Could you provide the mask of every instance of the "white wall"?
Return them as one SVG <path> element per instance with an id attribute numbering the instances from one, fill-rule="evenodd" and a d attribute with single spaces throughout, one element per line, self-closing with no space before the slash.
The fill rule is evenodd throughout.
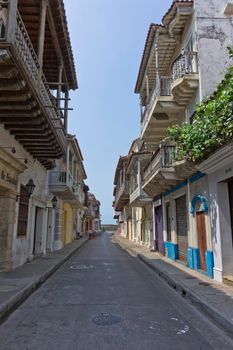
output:
<path id="1" fill-rule="evenodd" d="M 224 9 L 229 0 L 195 0 L 196 20 L 196 25 L 200 74 L 200 91 L 201 99 L 213 93 L 223 78 L 229 65 L 229 57 L 227 47 L 233 44 L 233 35 L 232 19 L 224 15 Z"/>
<path id="2" fill-rule="evenodd" d="M 17 237 L 18 209 L 19 211 L 19 200 L 16 204 L 15 223 L 14 227 L 12 253 L 13 265 L 14 267 L 23 264 L 28 258 L 32 258 L 33 251 L 33 247 L 35 228 L 35 217 L 36 207 L 43 208 L 43 216 L 41 213 L 40 217 L 42 222 L 38 222 L 38 225 L 41 226 L 42 233 L 40 247 L 41 245 L 41 253 L 46 252 L 46 237 L 47 231 L 45 219 L 46 211 L 44 208 L 46 207 L 47 176 L 47 171 L 37 162 L 30 162 L 28 168 L 23 173 L 19 175 L 18 188 L 18 194 L 20 191 L 20 185 L 26 185 L 31 178 L 36 186 L 32 195 L 29 202 L 28 224 L 27 229 L 27 235 L 24 237 Z"/>

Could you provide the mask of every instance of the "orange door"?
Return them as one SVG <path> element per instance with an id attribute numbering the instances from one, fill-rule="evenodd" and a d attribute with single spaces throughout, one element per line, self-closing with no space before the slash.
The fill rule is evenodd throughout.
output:
<path id="1" fill-rule="evenodd" d="M 205 216 L 204 212 L 198 212 L 196 213 L 197 227 L 198 241 L 198 245 L 200 253 L 200 262 L 201 268 L 202 270 L 206 270 L 206 264 L 205 253 L 207 249 L 206 240 L 206 231 L 205 220 Z"/>

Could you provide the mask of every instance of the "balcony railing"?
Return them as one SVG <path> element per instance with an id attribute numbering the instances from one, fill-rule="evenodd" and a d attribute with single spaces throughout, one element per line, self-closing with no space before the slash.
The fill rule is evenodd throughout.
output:
<path id="1" fill-rule="evenodd" d="M 116 192 L 115 201 L 117 203 L 119 201 L 120 197 L 129 195 L 129 181 L 127 180 L 125 180 Z"/>
<path id="2" fill-rule="evenodd" d="M 150 95 L 148 99 L 148 103 L 142 115 L 141 121 L 142 123 L 142 129 L 147 122 L 151 113 L 154 103 L 156 99 L 157 98 L 161 96 L 170 96 L 171 94 L 171 77 L 161 77 L 159 81 L 159 85 L 157 82 L 152 90 Z"/>
<path id="3" fill-rule="evenodd" d="M 72 192 L 77 196 L 81 199 L 80 200 L 84 199 L 84 197 L 82 189 L 82 184 L 74 180 L 70 173 L 67 174 L 67 172 L 59 171 L 51 171 L 49 177 L 49 185 L 52 186 L 65 186 L 69 187 Z"/>
<path id="4" fill-rule="evenodd" d="M 172 79 L 173 83 L 174 81 L 183 77 L 188 74 L 194 74 L 198 73 L 197 57 L 197 53 L 192 51 L 186 51 L 177 58 L 174 62 L 172 66 Z"/>
<path id="5" fill-rule="evenodd" d="M 172 145 L 173 146 L 167 145 L 162 145 L 159 149 L 154 155 L 148 165 L 145 169 L 143 175 L 143 181 L 144 183 L 149 180 L 150 177 L 154 174 L 160 169 L 165 169 L 173 166 L 175 156 L 175 152 L 176 146 Z"/>
<path id="6" fill-rule="evenodd" d="M 89 206 L 87 210 L 85 212 L 85 216 L 90 217 L 95 217 L 95 212 L 92 206 Z"/>
<path id="7" fill-rule="evenodd" d="M 45 77 L 40 66 L 37 55 L 35 51 L 29 36 L 26 28 L 20 15 L 17 10 L 16 19 L 16 23 L 13 37 L 11 44 L 16 57 L 27 77 L 27 80 L 33 85 L 34 91 L 36 91 L 43 107 L 49 121 L 56 131 L 56 135 L 57 135 L 61 145 L 65 150 L 65 144 L 66 144 L 64 131 L 63 127 L 63 123 L 61 119 L 61 114 L 55 108 L 54 102 L 54 98 L 51 94 Z M 0 22 L 0 27 L 1 43 L 8 43 L 8 39 L 6 34 L 8 31 L 8 27 L 6 31 L 6 25 L 1 17 Z"/>

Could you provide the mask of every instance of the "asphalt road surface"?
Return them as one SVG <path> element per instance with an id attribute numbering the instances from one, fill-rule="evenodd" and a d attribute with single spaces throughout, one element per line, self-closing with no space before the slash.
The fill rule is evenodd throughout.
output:
<path id="1" fill-rule="evenodd" d="M 15 311 L 0 327 L 0 350 L 113 350 L 117 349 L 121 350 L 165 350 L 186 350 L 233 349 L 233 344 L 227 336 L 174 291 L 136 258 L 129 255 L 113 242 L 110 234 L 104 233 L 94 240 L 89 241 L 80 251 L 75 254 L 44 284 Z"/>

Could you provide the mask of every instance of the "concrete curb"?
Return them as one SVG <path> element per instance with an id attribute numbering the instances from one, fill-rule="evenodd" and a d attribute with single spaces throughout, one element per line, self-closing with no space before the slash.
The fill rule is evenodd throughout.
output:
<path id="1" fill-rule="evenodd" d="M 130 254 L 136 257 L 146 265 L 152 270 L 160 277 L 164 279 L 171 288 L 172 288 L 184 298 L 193 304 L 193 305 L 213 322 L 223 329 L 230 337 L 233 337 L 233 323 L 217 310 L 207 303 L 197 295 L 194 291 L 190 290 L 187 286 L 183 285 L 182 282 L 178 281 L 159 269 L 152 263 L 144 255 L 136 253 L 132 248 L 127 247 L 121 242 L 116 238 L 114 237 L 115 241 L 119 244 L 119 246 Z"/>
<path id="2" fill-rule="evenodd" d="M 18 292 L 12 297 L 0 306 L 0 323 L 4 322 L 5 319 L 20 305 L 35 291 L 50 277 L 67 261 L 70 257 L 81 249 L 88 240 L 84 240 L 81 245 L 69 253 L 58 262 L 54 265 L 52 266 L 35 280 L 33 283 L 27 286 Z"/>

